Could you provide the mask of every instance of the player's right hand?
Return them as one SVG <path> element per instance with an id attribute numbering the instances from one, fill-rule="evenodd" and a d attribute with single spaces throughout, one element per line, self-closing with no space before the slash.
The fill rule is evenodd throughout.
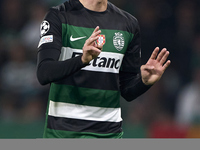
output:
<path id="1" fill-rule="evenodd" d="M 94 30 L 90 37 L 86 40 L 84 45 L 82 49 L 83 49 L 83 54 L 81 59 L 84 64 L 88 64 L 91 60 L 95 59 L 100 54 L 103 47 L 103 44 L 99 45 L 98 45 L 96 41 L 99 37 L 99 35 L 101 32 L 101 30 L 99 30 L 99 26 L 97 26 Z"/>

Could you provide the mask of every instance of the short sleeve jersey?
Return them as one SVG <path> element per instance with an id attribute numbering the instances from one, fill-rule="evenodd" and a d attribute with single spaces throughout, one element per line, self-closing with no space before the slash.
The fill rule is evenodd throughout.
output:
<path id="1" fill-rule="evenodd" d="M 123 134 L 120 101 L 119 76 L 119 72 L 125 72 L 138 73 L 139 71 L 141 55 L 140 48 L 140 32 L 137 19 L 128 13 L 116 7 L 112 3 L 108 2 L 107 10 L 103 12 L 97 12 L 86 9 L 78 0 L 70 0 L 58 6 L 50 9 L 41 25 L 41 39 L 38 46 L 39 51 L 53 49 L 60 52 L 60 56 L 57 60 L 62 61 L 76 57 L 82 54 L 82 48 L 86 40 L 89 38 L 96 26 L 100 27 L 101 33 L 97 42 L 98 43 L 104 44 L 103 49 L 99 56 L 93 60 L 85 67 L 73 74 L 67 77 L 51 83 L 46 117 L 46 121 L 44 135 L 45 138 L 121 138 Z"/>

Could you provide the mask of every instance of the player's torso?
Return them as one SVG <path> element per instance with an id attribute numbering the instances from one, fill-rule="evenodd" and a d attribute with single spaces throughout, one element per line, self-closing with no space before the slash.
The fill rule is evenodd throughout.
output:
<path id="1" fill-rule="evenodd" d="M 49 98 L 49 106 L 48 115 L 49 115 L 47 128 L 45 133 L 47 137 L 51 137 L 46 134 L 52 134 L 51 136 L 54 137 L 58 134 L 65 134 L 62 136 L 76 137 L 74 136 L 81 137 L 87 135 L 86 137 L 121 137 L 122 134 L 121 125 L 122 118 L 121 117 L 120 101 L 119 80 L 118 74 L 123 60 L 124 55 L 127 49 L 129 44 L 133 38 L 133 33 L 128 32 L 127 25 L 124 18 L 119 18 L 120 15 L 108 11 L 101 13 L 92 12 L 85 9 L 81 9 L 78 11 L 64 11 L 59 14 L 62 22 L 62 48 L 59 60 L 62 61 L 76 56 L 82 54 L 82 48 L 86 40 L 89 38 L 96 26 L 99 26 L 102 32 L 97 42 L 104 43 L 103 49 L 100 55 L 87 66 L 70 76 L 57 82 L 52 83 L 51 86 Z M 54 118 L 66 121 L 66 125 L 53 121 Z M 76 123 L 71 124 L 72 121 L 76 121 Z M 69 134 L 73 133 L 73 135 Z"/>
<path id="2" fill-rule="evenodd" d="M 115 73 L 118 73 L 125 53 L 134 35 L 132 33 L 128 32 L 127 25 L 122 16 L 108 9 L 107 11 L 103 12 L 95 12 L 84 9 L 80 9 L 79 11 L 71 11 L 63 12 L 62 23 L 62 41 L 63 47 L 60 60 L 70 59 L 68 58 L 74 57 L 82 53 L 82 48 L 85 42 L 91 35 L 96 26 L 100 26 L 101 33 L 99 39 L 96 41 L 104 44 L 103 49 L 99 57 L 92 61 L 91 61 L 90 65 L 84 68 L 85 70 Z"/>

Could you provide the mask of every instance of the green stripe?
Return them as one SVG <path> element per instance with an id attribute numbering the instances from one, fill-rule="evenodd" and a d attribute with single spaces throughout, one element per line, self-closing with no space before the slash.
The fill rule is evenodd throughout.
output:
<path id="1" fill-rule="evenodd" d="M 62 102 L 76 104 L 91 106 L 101 107 L 112 108 L 119 108 L 120 106 L 120 93 L 119 91 L 105 90 L 93 89 L 77 87 L 68 85 L 60 84 L 56 84 L 52 83 L 51 85 L 49 99 L 55 102 Z"/>
<path id="2" fill-rule="evenodd" d="M 133 38 L 134 35 L 133 34 L 126 31 L 117 30 L 105 29 L 99 29 L 103 32 L 100 33 L 103 35 L 105 35 L 106 39 L 105 46 L 104 44 L 103 51 L 110 52 L 119 53 L 124 54 L 125 53 L 127 48 L 129 44 Z M 66 24 L 62 24 L 62 38 L 63 46 L 65 47 L 69 47 L 78 49 L 82 49 L 83 46 L 85 42 L 91 35 L 94 30 L 94 28 L 90 28 L 80 27 L 75 26 Z M 116 35 L 114 34 L 119 32 L 122 33 L 125 40 L 125 44 L 124 48 L 120 51 L 117 50 L 114 46 L 113 41 L 113 37 Z M 74 38 L 78 37 L 82 37 L 86 36 L 86 38 L 79 40 L 71 42 L 70 41 L 69 39 L 72 34 Z"/>
<path id="3" fill-rule="evenodd" d="M 49 129 L 47 128 L 43 137 L 44 138 L 122 138 L 123 132 L 119 133 L 113 133 L 105 134 L 101 134 L 86 132 L 81 132 L 65 131 L 57 130 Z"/>
<path id="4" fill-rule="evenodd" d="M 43 137 L 45 133 L 45 131 L 47 128 L 48 120 L 48 116 L 49 106 L 50 100 L 48 100 L 46 111 L 45 120 L 44 130 Z"/>

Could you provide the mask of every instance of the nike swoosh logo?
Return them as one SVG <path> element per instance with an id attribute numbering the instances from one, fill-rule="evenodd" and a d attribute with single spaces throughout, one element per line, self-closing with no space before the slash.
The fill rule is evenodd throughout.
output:
<path id="1" fill-rule="evenodd" d="M 73 41 L 81 40 L 80 39 L 86 38 L 86 36 L 82 37 L 73 38 L 72 36 L 74 35 L 71 35 L 70 40 L 70 41 L 74 42 Z"/>

